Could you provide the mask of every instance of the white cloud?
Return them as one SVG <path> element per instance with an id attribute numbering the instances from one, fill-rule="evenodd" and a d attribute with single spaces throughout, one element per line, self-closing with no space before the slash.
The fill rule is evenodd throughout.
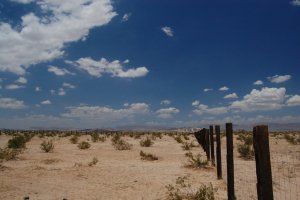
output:
<path id="1" fill-rule="evenodd" d="M 206 88 L 202 91 L 207 92 L 212 91 L 214 90 L 210 88 Z"/>
<path id="2" fill-rule="evenodd" d="M 74 0 L 70 1 L 52 0 L 40 0 L 38 1 L 34 1 L 41 9 L 42 16 L 37 16 L 33 13 L 29 13 L 21 17 L 21 24 L 19 24 L 14 27 L 10 24 L 5 22 L 0 23 L 0 71 L 5 71 L 14 73 L 19 75 L 23 75 L 29 66 L 58 58 L 64 55 L 64 48 L 66 43 L 78 41 L 87 36 L 92 28 L 102 26 L 110 22 L 111 20 L 117 14 L 113 11 L 112 2 L 109 0 Z M 18 2 L 25 3 L 31 2 L 28 0 L 17 0 Z"/>
<path id="3" fill-rule="evenodd" d="M 292 0 L 291 3 L 292 5 L 296 6 L 300 6 L 300 0 Z"/>
<path id="4" fill-rule="evenodd" d="M 0 98 L 0 108 L 16 109 L 22 109 L 26 107 L 24 104 L 24 102 L 20 100 L 18 100 L 11 98 Z"/>
<path id="5" fill-rule="evenodd" d="M 230 89 L 226 86 L 222 86 L 224 87 L 219 88 L 219 91 L 226 91 Z"/>
<path id="6" fill-rule="evenodd" d="M 291 80 L 291 75 L 274 75 L 276 76 L 268 77 L 268 78 L 270 82 L 275 83 L 282 83 L 288 81 L 290 78 Z"/>
<path id="7" fill-rule="evenodd" d="M 165 108 L 157 110 L 156 113 L 158 114 L 157 117 L 165 119 L 170 118 L 172 118 L 174 114 L 176 114 L 180 112 L 180 110 L 176 108 L 172 107 L 168 107 L 170 108 Z"/>
<path id="8" fill-rule="evenodd" d="M 53 89 L 51 89 L 50 92 L 52 95 L 55 95 L 56 91 Z"/>
<path id="9" fill-rule="evenodd" d="M 27 83 L 27 79 L 23 77 L 18 77 L 20 78 L 16 80 L 16 83 L 22 84 L 26 84 Z"/>
<path id="10" fill-rule="evenodd" d="M 194 109 L 193 112 L 198 115 L 209 114 L 213 115 L 217 115 L 224 114 L 228 112 L 228 108 L 226 107 L 219 107 L 209 108 L 207 105 L 203 104 L 199 104 L 197 107 L 197 109 Z"/>
<path id="11" fill-rule="evenodd" d="M 288 106 L 299 106 L 300 104 L 300 96 L 298 95 L 293 95 L 295 96 L 291 96 L 286 102 Z"/>
<path id="12" fill-rule="evenodd" d="M 131 13 L 127 13 L 125 14 L 124 14 L 121 21 L 124 22 L 128 21 L 131 16 Z"/>
<path id="13" fill-rule="evenodd" d="M 171 104 L 171 101 L 166 99 L 164 100 L 163 100 L 159 103 L 162 105 L 167 105 Z"/>
<path id="14" fill-rule="evenodd" d="M 224 95 L 224 99 L 237 98 L 238 98 L 237 94 L 236 93 L 232 93 L 230 94 L 229 94 L 225 96 Z"/>
<path id="15" fill-rule="evenodd" d="M 75 86 L 69 83 L 63 83 L 63 87 L 69 88 L 72 89 L 77 88 Z"/>
<path id="16" fill-rule="evenodd" d="M 171 37 L 175 36 L 174 35 L 172 28 L 170 27 L 164 26 L 166 27 L 162 27 L 161 29 L 167 36 Z"/>
<path id="17" fill-rule="evenodd" d="M 263 85 L 263 81 L 259 80 L 256 81 L 252 84 L 257 85 Z"/>
<path id="18" fill-rule="evenodd" d="M 130 61 L 129 59 L 125 59 L 127 60 L 123 61 L 124 64 L 128 64 Z"/>
<path id="19" fill-rule="evenodd" d="M 71 75 L 75 75 L 75 74 L 64 68 L 59 68 L 55 66 L 49 66 L 48 69 L 48 71 L 53 73 L 58 76 L 63 76 L 68 74 Z"/>
<path id="20" fill-rule="evenodd" d="M 36 0 L 10 0 L 10 1 L 24 4 L 27 4 L 32 2 Z"/>
<path id="21" fill-rule="evenodd" d="M 87 106 L 71 107 L 67 108 L 70 110 L 68 112 L 63 114 L 62 116 L 66 117 L 77 118 L 82 118 L 103 119 L 108 119 L 106 120 L 112 119 L 116 119 L 125 118 L 139 114 L 145 114 L 149 112 L 149 105 L 145 103 L 133 103 L 124 108 L 118 109 L 108 108 L 110 107 L 92 106 Z"/>
<path id="22" fill-rule="evenodd" d="M 5 88 L 11 90 L 20 89 L 25 87 L 22 85 L 12 84 L 7 85 Z"/>
<path id="23" fill-rule="evenodd" d="M 37 92 L 41 91 L 41 89 L 38 85 L 37 87 L 36 85 L 35 90 Z"/>
<path id="24" fill-rule="evenodd" d="M 196 100 L 193 102 L 192 101 L 192 106 L 198 106 L 200 103 L 200 101 Z"/>
<path id="25" fill-rule="evenodd" d="M 129 78 L 135 78 L 145 76 L 147 75 L 149 71 L 146 67 L 139 67 L 126 70 L 125 71 L 122 65 L 122 64 L 119 60 L 115 60 L 111 62 L 110 62 L 104 58 L 102 58 L 98 61 L 92 59 L 92 58 L 86 57 L 88 58 L 81 58 L 74 62 L 70 61 L 65 61 L 68 63 L 78 67 L 80 69 L 87 71 L 90 75 L 98 77 L 101 77 L 103 73 L 111 74 L 112 77 Z"/>
<path id="26" fill-rule="evenodd" d="M 59 96 L 63 96 L 67 94 L 66 93 L 64 89 L 65 88 L 59 88 L 58 93 Z"/>
<path id="27" fill-rule="evenodd" d="M 265 87 L 260 90 L 253 89 L 250 93 L 250 94 L 245 95 L 242 100 L 233 102 L 230 107 L 231 109 L 243 111 L 248 112 L 257 111 L 261 111 L 276 110 L 282 108 L 285 98 L 286 89 L 284 88 L 271 88 Z"/>
<path id="28" fill-rule="evenodd" d="M 45 105 L 50 105 L 51 103 L 51 101 L 49 100 L 45 100 L 41 102 L 40 103 L 40 104 Z"/>

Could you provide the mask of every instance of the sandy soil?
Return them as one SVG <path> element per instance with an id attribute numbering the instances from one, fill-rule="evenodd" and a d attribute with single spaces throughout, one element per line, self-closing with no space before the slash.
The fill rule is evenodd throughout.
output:
<path id="1" fill-rule="evenodd" d="M 80 141 L 89 140 L 92 148 L 85 150 L 79 150 L 76 144 L 71 144 L 68 137 L 52 137 L 55 145 L 54 153 L 44 153 L 40 148 L 40 144 L 45 138 L 34 137 L 31 141 L 26 144 L 26 150 L 20 155 L 18 160 L 4 162 L 0 172 L 0 199 L 15 200 L 28 196 L 32 199 L 51 200 L 65 198 L 71 200 L 87 199 L 91 200 L 98 199 L 126 199 L 130 200 L 139 199 L 147 200 L 166 199 L 166 185 L 175 183 L 177 177 L 188 176 L 188 180 L 195 189 L 202 184 L 212 183 L 218 190 L 216 195 L 217 199 L 227 199 L 226 186 L 226 161 L 225 138 L 222 138 L 222 152 L 223 174 L 224 180 L 217 180 L 215 169 L 203 169 L 197 170 L 184 167 L 188 159 L 184 156 L 185 152 L 177 142 L 171 137 L 165 136 L 161 139 L 157 138 L 152 147 L 141 147 L 138 139 L 125 137 L 126 141 L 134 145 L 131 151 L 116 151 L 108 138 L 105 142 L 92 143 L 89 136 L 81 136 Z M 297 199 L 300 185 L 299 174 L 299 151 L 299 145 L 290 145 L 283 139 L 270 137 L 272 156 L 277 158 L 274 171 L 278 172 L 277 177 L 274 181 L 275 192 L 279 192 L 276 199 L 290 199 L 288 198 L 281 198 L 289 189 Z M 238 199 L 256 199 L 256 186 L 255 165 L 254 161 L 243 161 L 235 151 L 236 187 L 236 192 Z M 281 182 L 286 179 L 284 172 L 280 171 L 281 155 L 288 155 L 297 157 L 296 163 L 294 161 L 292 178 L 288 178 L 291 182 L 297 184 L 295 189 L 283 187 Z M 139 150 L 159 156 L 158 161 L 144 161 L 140 159 Z M 5 147 L 10 136 L 0 135 L 0 147 Z M 94 156 L 100 161 L 94 166 L 87 166 Z M 202 154 L 205 159 L 205 155 L 200 147 L 195 147 L 191 152 Z M 194 140 L 194 136 L 189 137 Z"/>

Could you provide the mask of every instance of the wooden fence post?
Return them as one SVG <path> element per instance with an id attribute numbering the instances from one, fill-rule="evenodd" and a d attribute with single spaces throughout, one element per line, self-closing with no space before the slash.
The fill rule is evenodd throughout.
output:
<path id="1" fill-rule="evenodd" d="M 258 200 L 273 200 L 273 193 L 272 178 L 272 174 L 270 156 L 269 141 L 269 137 L 268 126 L 267 126 L 261 125 L 263 126 L 257 126 L 253 128 L 253 145 L 255 153 L 256 168 L 257 182 L 257 192 Z"/>
<path id="2" fill-rule="evenodd" d="M 220 130 L 220 126 L 218 125 L 215 126 L 216 137 L 216 141 L 217 145 L 216 150 L 217 166 L 217 175 L 218 179 L 222 179 L 222 170 L 221 153 L 221 147 Z"/>
<path id="3" fill-rule="evenodd" d="M 213 133 L 214 135 L 213 131 L 214 133 L 213 128 L 213 127 L 212 124 L 209 128 L 210 132 L 210 141 L 211 149 L 210 147 L 211 151 L 211 157 L 212 165 L 215 166 L 215 161 L 214 146 L 214 138 Z"/>
<path id="4" fill-rule="evenodd" d="M 210 150 L 209 135 L 209 130 L 208 129 L 204 129 L 205 131 L 204 130 L 205 136 L 205 142 L 206 150 L 207 160 L 210 161 Z"/>
<path id="5" fill-rule="evenodd" d="M 226 137 L 227 155 L 227 186 L 228 200 L 235 200 L 234 181 L 234 170 L 233 151 L 233 134 L 232 123 L 226 123 Z"/>

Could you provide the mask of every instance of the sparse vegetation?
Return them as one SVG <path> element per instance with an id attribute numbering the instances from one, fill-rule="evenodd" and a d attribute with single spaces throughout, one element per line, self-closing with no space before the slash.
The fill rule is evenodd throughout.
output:
<path id="1" fill-rule="evenodd" d="M 52 141 L 51 140 L 49 141 L 43 141 L 40 146 L 41 150 L 42 150 L 47 153 L 52 152 L 54 148 L 54 145 Z"/>
<path id="2" fill-rule="evenodd" d="M 153 145 L 155 143 L 148 137 L 146 138 L 145 138 L 140 141 L 140 145 L 143 147 L 149 147 Z"/>
<path id="3" fill-rule="evenodd" d="M 298 137 L 295 135 L 291 135 L 286 133 L 285 135 L 284 133 L 284 139 L 285 137 L 286 141 L 293 145 L 295 145 L 300 144 L 300 138 L 299 134 Z"/>
<path id="4" fill-rule="evenodd" d="M 80 138 L 76 135 L 74 135 L 70 138 L 70 142 L 73 144 L 77 144 L 77 143 L 79 139 Z"/>
<path id="5" fill-rule="evenodd" d="M 190 139 L 188 135 L 184 134 L 183 136 L 185 140 L 189 140 Z"/>
<path id="6" fill-rule="evenodd" d="M 238 147 L 237 150 L 241 158 L 248 160 L 253 159 L 254 157 L 253 142 L 253 138 L 251 134 L 239 134 L 237 138 L 240 142 L 237 146 Z"/>
<path id="7" fill-rule="evenodd" d="M 26 138 L 24 136 L 18 135 L 20 136 L 15 136 L 11 139 L 8 142 L 8 148 L 17 149 L 25 148 L 26 146 Z"/>
<path id="8" fill-rule="evenodd" d="M 95 157 L 93 157 L 92 161 L 88 163 L 88 167 L 89 165 L 90 167 L 96 165 L 98 163 L 98 159 Z"/>
<path id="9" fill-rule="evenodd" d="M 183 150 L 190 150 L 194 147 L 196 147 L 198 146 L 194 144 L 192 140 L 190 143 L 186 142 L 181 143 L 183 144 L 182 147 Z"/>
<path id="10" fill-rule="evenodd" d="M 16 159 L 18 154 L 20 153 L 20 150 L 8 148 L 3 148 L 5 149 L 0 148 L 0 161 L 5 160 L 7 161 L 10 160 Z"/>
<path id="11" fill-rule="evenodd" d="M 157 160 L 158 160 L 158 157 L 152 154 L 146 153 L 145 153 L 142 151 L 140 151 L 140 155 L 142 160 L 152 161 Z"/>
<path id="12" fill-rule="evenodd" d="M 202 184 L 196 191 L 194 191 L 189 183 L 186 183 L 187 177 L 185 176 L 183 177 L 179 177 L 176 179 L 176 183 L 175 185 L 171 185 L 171 184 L 166 186 L 167 192 L 167 199 L 170 200 L 215 200 L 215 194 L 217 191 L 217 189 L 213 187 L 211 183 L 207 186 Z"/>
<path id="13" fill-rule="evenodd" d="M 112 139 L 111 139 L 113 147 L 114 146 L 116 150 L 130 150 L 132 148 L 132 144 L 130 144 L 124 140 L 122 139 L 121 138 L 119 134 L 115 134 L 117 135 L 114 135 Z"/>
<path id="14" fill-rule="evenodd" d="M 78 145 L 77 145 L 79 149 L 89 149 L 91 145 L 89 145 L 91 144 L 85 141 L 80 142 Z"/>
<path id="15" fill-rule="evenodd" d="M 175 136 L 174 137 L 175 141 L 179 142 L 177 143 L 182 143 L 183 142 L 181 136 L 179 135 Z"/>
<path id="16" fill-rule="evenodd" d="M 208 168 L 208 161 L 204 160 L 201 159 L 201 155 L 199 154 L 198 154 L 194 156 L 192 153 L 193 152 L 189 152 L 184 155 L 189 158 L 188 161 L 188 165 L 187 163 L 186 167 L 195 168 L 199 168 L 197 169 L 204 168 Z"/>

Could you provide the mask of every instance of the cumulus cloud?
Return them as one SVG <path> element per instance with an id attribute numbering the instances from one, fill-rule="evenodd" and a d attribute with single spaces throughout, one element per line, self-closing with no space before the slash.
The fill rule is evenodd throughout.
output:
<path id="1" fill-rule="evenodd" d="M 149 112 L 149 105 L 145 103 L 133 103 L 124 108 L 118 109 L 114 109 L 109 107 L 103 106 L 104 107 L 98 106 L 84 106 L 86 105 L 75 107 L 70 107 L 68 108 L 68 112 L 64 113 L 62 116 L 66 117 L 75 118 L 82 118 L 103 119 L 119 119 L 124 118 L 131 117 L 138 114 L 145 114 Z"/>
<path id="2" fill-rule="evenodd" d="M 55 66 L 49 66 L 48 68 L 48 72 L 51 72 L 58 76 L 63 76 L 68 74 L 71 75 L 75 75 L 75 74 L 64 68 L 59 68 Z"/>
<path id="3" fill-rule="evenodd" d="M 10 1 L 24 4 L 27 4 L 32 2 L 36 0 L 10 0 Z"/>
<path id="4" fill-rule="evenodd" d="M 286 102 L 287 105 L 290 106 L 299 106 L 300 104 L 300 96 L 298 95 L 293 95 L 295 96 L 291 96 Z"/>
<path id="5" fill-rule="evenodd" d="M 157 117 L 165 119 L 170 118 L 172 118 L 174 114 L 176 114 L 180 112 L 180 110 L 176 108 L 172 107 L 168 107 L 170 108 L 165 108 L 157 110 L 156 113 L 158 114 Z"/>
<path id="6" fill-rule="evenodd" d="M 166 27 L 162 27 L 161 29 L 167 36 L 172 37 L 174 36 L 174 33 L 171 27 L 165 26 Z"/>
<path id="7" fill-rule="evenodd" d="M 224 87 L 219 88 L 219 91 L 226 91 L 230 89 L 226 86 L 222 86 Z"/>
<path id="8" fill-rule="evenodd" d="M 20 100 L 18 100 L 11 98 L 0 98 L 0 108 L 15 109 L 22 109 L 26 107 L 24 104 L 24 102 Z"/>
<path id="9" fill-rule="evenodd" d="M 100 77 L 105 73 L 107 74 L 111 74 L 112 77 L 129 78 L 135 78 L 145 76 L 147 75 L 149 71 L 146 67 L 141 67 L 133 68 L 126 70 L 124 70 L 124 68 L 119 60 L 115 60 L 111 62 L 110 62 L 104 58 L 102 58 L 98 61 L 92 59 L 92 58 L 87 57 L 85 58 L 81 58 L 76 61 L 72 62 L 73 61 L 66 61 L 66 62 L 75 66 L 82 70 L 88 72 L 91 76 Z"/>
<path id="10" fill-rule="evenodd" d="M 256 81 L 252 84 L 257 85 L 263 85 L 263 81 L 259 80 Z"/>
<path id="11" fill-rule="evenodd" d="M 291 3 L 292 5 L 296 6 L 300 6 L 300 0 L 292 0 Z"/>
<path id="12" fill-rule="evenodd" d="M 242 100 L 238 101 L 234 101 L 230 106 L 231 109 L 248 112 L 256 111 L 260 111 L 277 110 L 281 108 L 282 108 L 285 98 L 286 89 L 284 88 L 271 88 L 265 87 L 260 90 L 253 89 L 250 93 L 250 94 L 245 95 Z"/>
<path id="13" fill-rule="evenodd" d="M 10 84 L 4 87 L 7 89 L 12 90 L 24 88 L 24 86 L 22 85 L 12 84 Z"/>
<path id="14" fill-rule="evenodd" d="M 192 106 L 198 106 L 200 103 L 200 101 L 196 100 L 192 102 Z"/>
<path id="15" fill-rule="evenodd" d="M 206 88 L 202 91 L 207 92 L 212 91 L 214 90 L 210 88 Z"/>
<path id="16" fill-rule="evenodd" d="M 75 86 L 69 83 L 65 83 L 64 81 L 63 86 L 63 87 L 72 89 L 77 88 Z"/>
<path id="17" fill-rule="evenodd" d="M 51 103 L 51 101 L 49 100 L 45 100 L 41 102 L 40 103 L 40 104 L 45 105 L 50 105 Z"/>
<path id="18" fill-rule="evenodd" d="M 50 0 L 41 0 L 37 1 L 23 0 L 14 0 L 17 2 L 24 3 L 35 2 L 40 8 L 42 15 L 38 16 L 33 13 L 29 13 L 21 17 L 21 23 L 14 27 L 10 24 L 5 22 L 0 23 L 0 71 L 5 71 L 14 73 L 20 75 L 25 75 L 26 69 L 32 65 L 58 58 L 64 55 L 64 48 L 66 43 L 74 42 L 82 39 L 86 37 L 92 28 L 102 26 L 110 22 L 111 20 L 117 14 L 113 10 L 112 4 L 110 0 L 74 0 L 70 1 Z"/>
<path id="19" fill-rule="evenodd" d="M 37 87 L 36 85 L 35 90 L 37 92 L 41 91 L 41 89 L 38 85 Z"/>
<path id="20" fill-rule="evenodd" d="M 56 93 L 60 96 L 62 96 L 66 95 L 66 93 L 64 89 L 65 88 L 59 88 L 58 93 Z M 55 90 L 54 93 L 55 95 Z"/>
<path id="21" fill-rule="evenodd" d="M 163 100 L 159 103 L 162 105 L 167 105 L 171 104 L 171 101 L 166 99 L 164 100 Z"/>
<path id="22" fill-rule="evenodd" d="M 125 13 L 123 16 L 121 21 L 124 22 L 128 21 L 131 16 L 131 13 Z"/>
<path id="23" fill-rule="evenodd" d="M 22 84 L 26 84 L 27 83 L 27 79 L 23 77 L 18 77 L 20 78 L 16 80 L 16 83 Z"/>
<path id="24" fill-rule="evenodd" d="M 230 94 L 229 94 L 225 96 L 224 95 L 224 99 L 237 98 L 238 98 L 238 95 L 236 93 L 232 93 Z"/>
<path id="25" fill-rule="evenodd" d="M 228 112 L 228 108 L 226 107 L 216 107 L 210 108 L 206 105 L 204 104 L 200 104 L 196 106 L 195 105 L 196 109 L 193 110 L 194 113 L 198 115 L 209 114 L 213 115 L 217 115 L 224 114 Z"/>
<path id="26" fill-rule="evenodd" d="M 287 81 L 291 79 L 291 75 L 274 75 L 276 76 L 268 77 L 268 78 L 270 82 L 275 83 L 282 83 Z"/>

